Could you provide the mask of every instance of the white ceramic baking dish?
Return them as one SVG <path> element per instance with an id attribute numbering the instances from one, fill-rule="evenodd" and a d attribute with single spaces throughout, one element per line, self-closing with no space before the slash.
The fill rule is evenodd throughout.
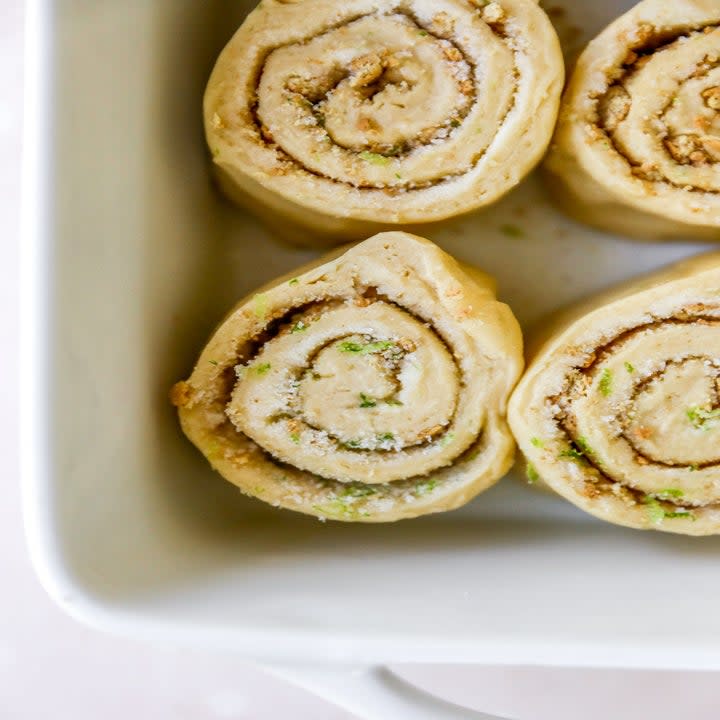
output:
<path id="1" fill-rule="evenodd" d="M 382 527 L 322 523 L 250 501 L 215 474 L 182 436 L 166 394 L 172 382 L 186 375 L 208 332 L 227 307 L 252 287 L 306 260 L 311 255 L 276 244 L 255 220 L 223 202 L 211 187 L 201 128 L 200 99 L 213 59 L 251 4 L 234 0 L 31 0 L 29 8 L 22 369 L 24 486 L 27 529 L 34 563 L 48 592 L 72 615 L 102 629 L 175 641 L 228 647 L 273 666 L 371 718 L 455 717 L 455 710 L 406 694 L 391 698 L 388 677 L 379 672 L 328 674 L 322 666 L 434 661 L 720 669 L 719 539 L 695 539 L 626 530 L 594 521 L 560 499 L 536 493 L 510 478 L 459 512 Z M 637 244 L 594 234 L 553 212 L 535 178 L 489 212 L 428 235 L 463 260 L 475 263 L 499 277 L 501 294 L 527 327 L 555 308 L 616 281 L 698 251 L 699 246 Z M 574 23 L 588 36 L 630 2 L 568 1 L 562 32 L 570 39 Z"/>

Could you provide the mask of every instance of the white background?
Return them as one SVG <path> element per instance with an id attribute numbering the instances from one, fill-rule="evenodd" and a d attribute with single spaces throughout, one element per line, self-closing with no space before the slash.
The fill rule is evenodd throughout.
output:
<path id="1" fill-rule="evenodd" d="M 42 591 L 30 567 L 22 533 L 17 452 L 17 362 L 17 280 L 19 183 L 22 76 L 22 4 L 16 0 L 0 0 L 0 263 L 0 455 L 4 462 L 3 502 L 0 506 L 0 716 L 4 720 L 57 718 L 79 720 L 205 720 L 220 719 L 255 720 L 280 719 L 348 720 L 350 716 L 296 689 L 290 688 L 232 654 L 150 648 L 129 640 L 103 636 L 79 626 L 56 609 Z M 667 673 L 464 667 L 415 667 L 398 669 L 404 676 L 451 699 L 475 708 L 500 713 L 518 720 L 717 720 L 720 714 L 719 676 L 711 673 Z"/>

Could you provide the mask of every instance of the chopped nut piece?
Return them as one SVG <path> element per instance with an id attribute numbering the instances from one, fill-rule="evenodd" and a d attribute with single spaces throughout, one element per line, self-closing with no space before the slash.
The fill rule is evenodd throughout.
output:
<path id="1" fill-rule="evenodd" d="M 702 139 L 702 144 L 704 149 L 714 162 L 720 162 L 720 138 L 710 136 Z"/>
<path id="2" fill-rule="evenodd" d="M 616 129 L 629 113 L 631 106 L 631 99 L 624 87 L 614 84 L 600 101 L 598 108 L 602 122 L 606 129 L 612 132 Z"/>
<path id="3" fill-rule="evenodd" d="M 720 86 L 714 86 L 703 91 L 702 96 L 704 100 L 706 105 L 710 108 L 714 110 L 720 110 Z"/>
<path id="4" fill-rule="evenodd" d="M 471 80 L 464 80 L 460 82 L 459 86 L 461 93 L 469 96 L 473 95 L 474 90 L 474 86 Z"/>
<path id="5" fill-rule="evenodd" d="M 192 386 L 188 383 L 184 381 L 179 381 L 171 388 L 170 395 L 171 403 L 178 408 L 191 407 L 193 400 L 193 396 L 194 392 Z"/>
<path id="6" fill-rule="evenodd" d="M 351 87 L 363 87 L 369 85 L 374 82 L 381 76 L 384 69 L 384 64 L 383 59 L 377 52 L 355 58 L 350 64 L 350 68 L 353 75 L 350 81 Z"/>
<path id="7" fill-rule="evenodd" d="M 593 499 L 601 495 L 601 491 L 591 482 L 585 482 L 582 487 L 581 492 L 584 496 L 588 498 Z"/>
<path id="8" fill-rule="evenodd" d="M 436 425 L 431 428 L 420 431 L 418 434 L 419 437 L 424 440 L 431 439 L 435 436 L 441 433 L 444 429 L 442 425 Z"/>
<path id="9" fill-rule="evenodd" d="M 710 129 L 712 125 L 712 121 L 708 118 L 702 115 L 696 117 L 693 122 L 694 126 L 701 132 L 706 132 Z"/>
<path id="10" fill-rule="evenodd" d="M 503 7 L 497 2 L 490 2 L 484 9 L 482 15 L 483 19 L 489 24 L 494 24 L 503 22 L 506 16 Z"/>
<path id="11" fill-rule="evenodd" d="M 449 37 L 454 31 L 454 21 L 447 12 L 438 12 L 432 19 L 432 28 L 435 33 L 443 37 Z"/>
<path id="12" fill-rule="evenodd" d="M 642 23 L 638 25 L 634 34 L 634 43 L 636 47 L 641 47 L 647 44 L 650 39 L 654 36 L 656 32 L 654 26 L 648 23 Z"/>
<path id="13" fill-rule="evenodd" d="M 302 78 L 298 76 L 294 76 L 289 78 L 286 84 L 286 86 L 291 92 L 306 95 L 310 94 L 314 88 L 312 81 L 306 78 Z"/>
<path id="14" fill-rule="evenodd" d="M 462 53 L 458 49 L 454 47 L 446 47 L 443 51 L 447 59 L 453 62 L 460 62 L 463 58 Z"/>
<path id="15" fill-rule="evenodd" d="M 366 132 L 377 132 L 378 128 L 377 124 L 373 119 L 366 117 L 361 117 L 358 121 L 356 126 L 359 131 Z"/>
<path id="16" fill-rule="evenodd" d="M 633 166 L 631 169 L 631 173 L 638 178 L 650 182 L 662 182 L 665 178 L 655 165 L 648 163 L 644 163 L 640 166 Z"/>
<path id="17" fill-rule="evenodd" d="M 678 135 L 665 141 L 665 145 L 672 156 L 678 163 L 685 164 L 691 164 L 696 166 L 708 163 L 711 160 L 701 147 L 699 137 L 695 135 L 685 135 Z"/>

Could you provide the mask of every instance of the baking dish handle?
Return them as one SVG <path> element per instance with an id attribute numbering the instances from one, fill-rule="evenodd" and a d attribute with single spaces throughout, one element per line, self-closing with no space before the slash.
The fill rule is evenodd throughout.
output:
<path id="1" fill-rule="evenodd" d="M 461 720 L 507 720 L 496 716 L 477 712 L 440 699 L 408 683 L 383 666 L 340 666 L 335 668 L 325 665 L 274 665 L 265 667 L 269 672 L 307 690 L 331 703 L 344 709 L 365 720 Z"/>

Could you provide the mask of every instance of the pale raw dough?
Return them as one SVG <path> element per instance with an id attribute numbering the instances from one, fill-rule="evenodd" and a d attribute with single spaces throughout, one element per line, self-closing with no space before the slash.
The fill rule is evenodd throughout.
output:
<path id="1" fill-rule="evenodd" d="M 558 40 L 550 22 L 534 0 L 501 0 L 489 3 L 459 0 L 306 0 L 293 3 L 265 0 L 251 13 L 219 57 L 208 84 L 204 102 L 206 137 L 225 193 L 278 227 L 282 237 L 313 244 L 361 237 L 396 224 L 417 224 L 445 219 L 492 203 L 523 179 L 545 153 L 556 119 L 564 72 Z"/>
<path id="2" fill-rule="evenodd" d="M 224 320 L 203 351 L 190 378 L 175 385 L 172 395 L 185 432 L 217 471 L 248 494 L 272 504 L 324 518 L 365 522 L 384 522 L 457 508 L 493 484 L 510 468 L 515 448 L 505 419 L 506 401 L 522 370 L 522 340 L 519 326 L 508 307 L 496 301 L 493 281 L 475 269 L 464 268 L 429 241 L 403 232 L 383 233 L 274 282 L 238 304 Z"/>
<path id="3" fill-rule="evenodd" d="M 577 62 L 562 103 L 558 125 L 546 164 L 551 175 L 549 187 L 564 209 L 582 222 L 619 234 L 648 239 L 689 238 L 720 240 L 720 4 L 715 0 L 645 0 L 614 22 L 590 43 Z"/>
<path id="4" fill-rule="evenodd" d="M 534 343 L 529 368 L 511 397 L 509 422 L 520 448 L 539 477 L 554 490 L 588 512 L 607 521 L 632 527 L 692 535 L 720 534 L 720 253 L 696 258 L 630 284 L 576 308 L 556 319 Z"/>

